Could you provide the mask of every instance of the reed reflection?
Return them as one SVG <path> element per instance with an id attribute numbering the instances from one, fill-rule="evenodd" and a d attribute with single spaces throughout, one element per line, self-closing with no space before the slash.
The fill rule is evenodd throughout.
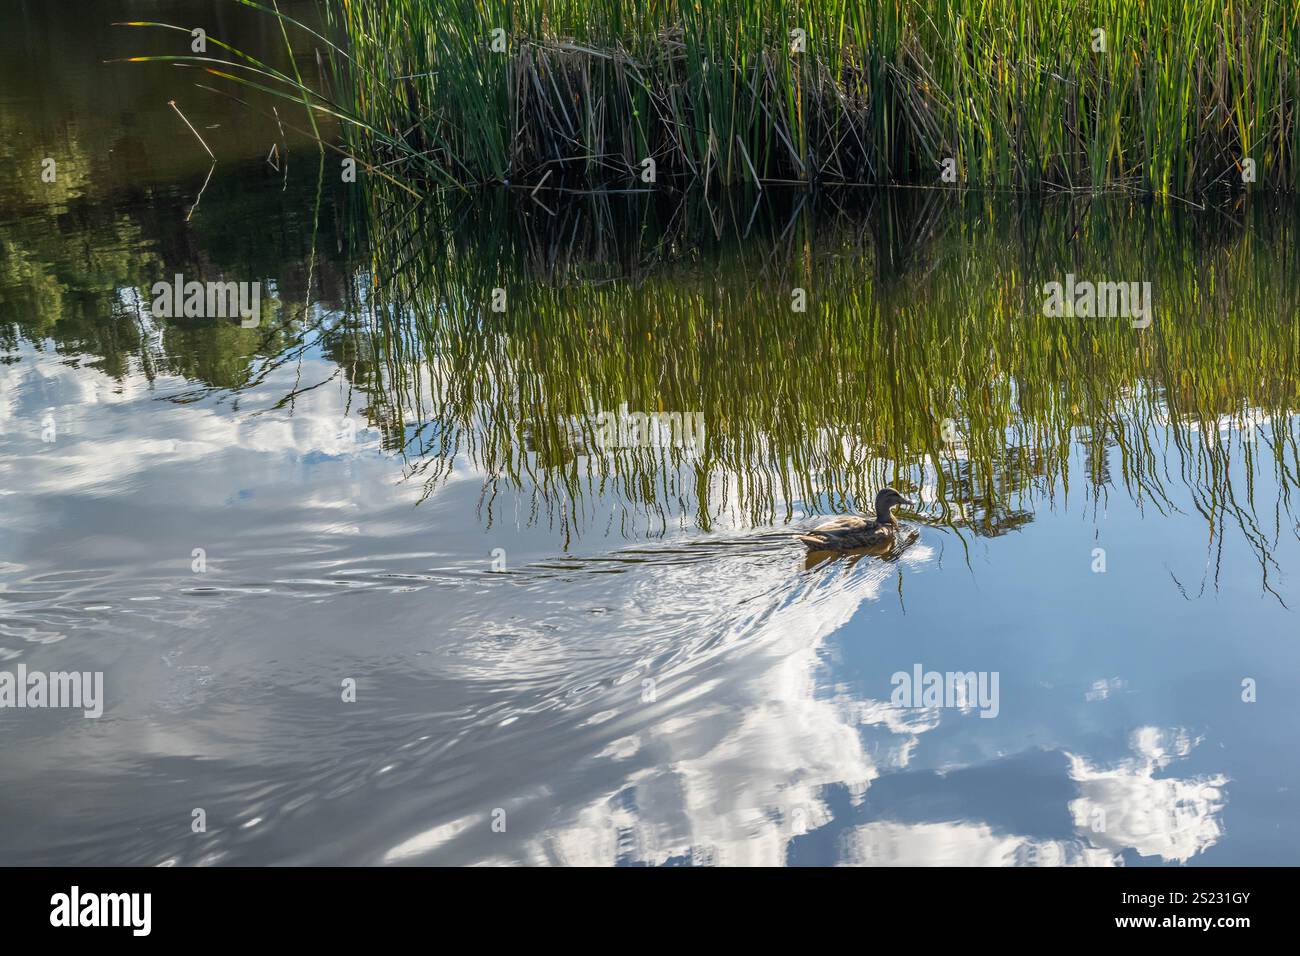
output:
<path id="1" fill-rule="evenodd" d="M 1173 485 L 1186 486 L 1217 550 L 1227 529 L 1246 537 L 1258 559 L 1264 588 L 1271 591 L 1272 549 L 1280 535 L 1296 533 L 1289 499 L 1296 472 L 1297 267 L 1294 210 L 1262 208 L 1192 211 L 1115 202 L 1062 200 L 1040 205 L 926 193 L 690 198 L 668 203 L 603 196 L 575 197 L 556 211 L 514 196 L 394 214 L 373 197 L 368 343 L 383 380 L 371 408 L 407 461 L 407 476 L 433 490 L 461 456 L 485 473 L 483 507 L 489 521 L 501 483 L 531 491 L 535 515 L 557 523 L 566 541 L 583 530 L 586 501 L 605 495 L 642 518 L 636 534 L 665 533 L 670 527 L 765 528 L 815 514 L 855 510 L 887 483 L 924 502 L 913 520 L 949 528 L 963 541 L 1015 531 L 1078 487 L 1094 509 L 1118 491 L 1158 513 L 1177 509 Z M 1149 281 L 1155 291 L 1150 322 L 1044 315 L 1044 285 L 1068 275 Z M 700 447 L 604 447 L 594 429 L 603 409 L 699 415 L 708 433 Z M 1274 503 L 1254 500 L 1254 480 L 1267 470 L 1281 489 Z"/>

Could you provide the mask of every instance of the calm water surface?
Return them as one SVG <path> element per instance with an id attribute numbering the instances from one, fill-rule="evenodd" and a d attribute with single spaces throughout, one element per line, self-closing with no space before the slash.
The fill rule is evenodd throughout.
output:
<path id="1" fill-rule="evenodd" d="M 1107 865 L 1300 863 L 1298 428 L 1300 400 L 1300 215 L 1263 197 L 1201 210 L 1151 208 L 1113 199 L 1020 204 L 948 194 L 587 197 L 498 193 L 415 202 L 380 183 L 342 184 L 338 164 L 261 111 L 195 88 L 187 71 L 102 61 L 185 43 L 185 36 L 109 28 L 111 20 L 210 21 L 212 34 L 276 55 L 279 33 L 232 4 L 86 3 L 82 22 L 23 1 L 4 13 L 0 71 L 0 669 L 104 671 L 103 717 L 65 710 L 0 710 L 0 864 L 869 864 Z M 911 543 L 888 556 L 809 562 L 789 532 L 861 506 L 886 482 L 914 498 Z M 1041 285 L 1064 276 L 1154 283 L 1154 322 L 1043 318 Z M 151 285 L 178 272 L 192 279 L 262 282 L 262 324 L 153 315 Z M 600 448 L 593 416 L 621 408 L 700 413 L 706 433 L 696 448 Z M 998 674 L 997 708 L 896 705 L 890 676 L 914 669 Z M 216 168 L 170 107 L 173 98 L 217 153 Z M 56 184 L 39 178 L 45 156 L 59 164 Z"/>

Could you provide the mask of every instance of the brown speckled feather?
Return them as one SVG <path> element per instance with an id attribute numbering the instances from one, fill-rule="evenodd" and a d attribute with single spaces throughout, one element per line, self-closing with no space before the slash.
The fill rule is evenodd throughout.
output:
<path id="1" fill-rule="evenodd" d="M 885 487 L 878 492 L 875 499 L 875 515 L 873 519 L 852 514 L 834 518 L 819 525 L 807 533 L 794 536 L 811 551 L 846 551 L 892 545 L 898 534 L 898 524 L 892 513 L 894 507 L 912 505 L 892 487 Z"/>
<path id="2" fill-rule="evenodd" d="M 875 521 L 858 516 L 848 515 L 835 518 L 818 526 L 807 534 L 796 537 L 812 550 L 850 550 L 881 545 L 893 540 L 897 531 L 893 524 L 879 524 Z"/>

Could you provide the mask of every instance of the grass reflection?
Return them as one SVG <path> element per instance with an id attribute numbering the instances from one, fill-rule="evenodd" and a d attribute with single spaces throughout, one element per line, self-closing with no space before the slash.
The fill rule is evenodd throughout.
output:
<path id="1" fill-rule="evenodd" d="M 1028 523 L 1037 507 L 1079 487 L 1095 503 L 1117 488 L 1158 513 L 1177 508 L 1172 483 L 1185 485 L 1217 548 L 1229 523 L 1248 538 L 1267 577 L 1277 536 L 1296 531 L 1289 502 L 1297 471 L 1295 420 L 1300 346 L 1295 216 L 1288 210 L 1226 208 L 1203 212 L 1099 200 L 1026 204 L 897 193 L 733 199 L 720 205 L 689 198 L 669 204 L 590 196 L 555 213 L 506 198 L 416 209 L 375 196 L 368 272 L 370 347 L 384 374 L 373 414 L 407 456 L 409 476 L 433 489 L 461 459 L 486 473 L 484 509 L 504 483 L 533 495 L 533 516 L 560 524 L 567 540 L 582 529 L 593 497 L 610 496 L 624 504 L 624 521 L 658 534 L 676 525 L 767 527 L 804 513 L 854 509 L 884 483 L 921 495 L 928 520 L 977 535 L 999 535 Z M 1146 329 L 1116 318 L 1047 318 L 1042 286 L 1070 272 L 1097 280 L 1150 280 L 1154 290 L 1154 322 Z M 635 410 L 702 413 L 708 437 L 696 451 L 669 447 L 597 449 L 594 416 L 624 405 Z M 1277 502 L 1255 501 L 1255 478 L 1268 469 L 1281 490 Z M 505 290 L 505 311 L 492 311 L 493 290 Z M 806 293 L 806 312 L 791 308 L 798 289 Z"/>

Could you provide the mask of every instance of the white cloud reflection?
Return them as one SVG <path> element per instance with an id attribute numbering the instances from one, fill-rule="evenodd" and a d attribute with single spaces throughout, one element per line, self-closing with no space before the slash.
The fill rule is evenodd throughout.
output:
<path id="1" fill-rule="evenodd" d="M 878 821 L 853 829 L 843 843 L 843 862 L 855 865 L 886 866 L 1112 866 L 1119 862 L 1118 857 L 1106 850 L 1089 846 L 1079 840 L 1036 840 L 1028 837 L 996 833 L 988 824 L 968 822 L 946 822 L 907 824 L 888 821 Z"/>
<path id="2" fill-rule="evenodd" d="M 1183 863 L 1215 843 L 1223 833 L 1219 817 L 1224 804 L 1221 788 L 1227 783 L 1227 777 L 1220 774 L 1184 778 L 1155 776 L 1175 759 L 1187 756 L 1199 740 L 1193 740 L 1183 731 L 1164 731 L 1154 727 L 1143 727 L 1134 732 L 1130 743 L 1135 754 L 1104 770 L 1083 757 L 1070 753 L 1070 777 L 1079 785 L 1081 796 L 1070 803 L 1070 811 L 1079 829 L 1087 833 L 1093 844 L 1118 852 L 1131 847 L 1142 857 L 1159 857 L 1162 861 Z"/>
<path id="3" fill-rule="evenodd" d="M 795 840 L 835 822 L 825 796 L 833 788 L 859 809 L 882 773 L 908 771 L 926 734 L 955 716 L 932 709 L 903 710 L 845 689 L 825 692 L 826 643 L 867 604 L 880 600 L 897 569 L 878 561 L 836 565 L 802 578 L 788 559 L 744 565 L 746 603 L 738 599 L 738 564 L 727 559 L 693 565 L 687 574 L 646 563 L 611 596 L 622 627 L 642 632 L 661 626 L 660 644 L 622 653 L 613 666 L 640 674 L 641 661 L 690 644 L 682 635 L 717 635 L 718 645 L 681 662 L 664 682 L 661 712 L 651 719 L 626 718 L 606 703 L 580 725 L 591 729 L 592 758 L 614 767 L 602 793 L 580 792 L 562 818 L 489 861 L 603 865 L 631 861 L 659 864 L 680 860 L 736 865 L 784 865 Z M 22 476 L 25 491 L 100 496 L 128 493 L 162 465 L 210 466 L 233 450 L 242 450 L 239 475 L 264 475 L 266 485 L 292 495 L 297 508 L 352 510 L 376 485 L 369 475 L 320 487 L 285 475 L 286 461 L 313 455 L 353 457 L 378 450 L 378 435 L 349 424 L 345 394 L 320 388 L 288 416 L 239 414 L 208 402 L 178 405 L 154 399 L 185 380 L 129 375 L 120 380 L 29 353 L 17 364 L 0 367 L 0 426 L 19 440 L 0 477 Z M 1068 775 L 1079 791 L 1067 806 L 1075 832 L 1055 839 L 1005 833 L 984 820 L 869 821 L 835 835 L 843 863 L 870 865 L 1116 865 L 1124 852 L 1184 863 L 1220 839 L 1225 776 L 1157 777 L 1196 745 L 1184 732 L 1145 727 L 1133 733 L 1132 754 L 1108 767 L 1068 752 Z M 533 681 L 574 668 L 573 643 L 567 632 L 511 626 L 512 643 L 493 642 L 501 625 L 478 620 L 474 633 L 442 667 L 444 674 L 460 679 L 479 665 L 496 681 L 517 674 Z M 379 862 L 419 861 L 485 829 L 482 813 L 465 813 L 393 840 Z M 212 753 L 211 742 L 169 733 L 146 739 L 148 748 L 162 754 Z M 39 433 L 44 408 L 54 408 L 61 437 L 58 456 L 45 454 Z M 229 493 L 230 488 L 198 478 L 190 486 L 168 485 L 169 496 Z M 903 567 L 926 565 L 934 554 L 922 541 L 905 553 Z M 303 378 L 325 378 L 333 369 L 327 362 L 305 362 Z M 1090 699 L 1103 700 L 1123 682 L 1095 684 Z M 385 493 L 390 500 L 419 493 L 415 485 Z M 875 731 L 876 746 L 864 747 L 863 727 Z M 129 414 L 114 415 L 106 406 L 131 405 Z M 714 497 L 740 499 L 729 486 Z M 928 477 L 921 500 L 934 500 Z"/>
<path id="4" fill-rule="evenodd" d="M 735 651 L 699 673 L 688 715 L 648 722 L 597 753 L 614 764 L 648 753 L 654 760 L 629 769 L 623 782 L 519 850 L 518 862 L 593 865 L 684 862 L 735 865 L 785 865 L 796 839 L 826 826 L 840 862 L 853 865 L 969 865 L 1078 866 L 1123 865 L 1125 850 L 1181 863 L 1212 845 L 1220 834 L 1222 776 L 1180 779 L 1154 776 L 1195 746 L 1184 732 L 1144 728 L 1133 734 L 1133 755 L 1105 769 L 1067 752 L 1067 773 L 1080 795 L 1061 808 L 1074 831 L 1057 837 L 1018 834 L 980 819 L 878 820 L 836 831 L 826 795 L 832 788 L 845 794 L 851 807 L 870 810 L 870 789 L 883 772 L 905 772 L 924 735 L 957 716 L 930 709 L 897 709 L 885 701 L 825 693 L 825 640 L 849 622 L 864 603 L 877 601 L 895 571 L 886 564 L 835 567 L 792 592 L 772 581 L 772 605 L 747 612 L 752 629 L 730 635 Z M 710 582 L 706 573 L 696 592 L 728 601 L 722 581 Z M 922 565 L 933 558 L 928 548 L 915 546 L 903 561 Z M 668 588 L 651 573 L 643 587 L 657 588 L 661 603 Z M 875 743 L 868 751 L 860 731 L 870 726 Z M 789 575 L 788 567 L 773 565 L 768 572 Z"/>

